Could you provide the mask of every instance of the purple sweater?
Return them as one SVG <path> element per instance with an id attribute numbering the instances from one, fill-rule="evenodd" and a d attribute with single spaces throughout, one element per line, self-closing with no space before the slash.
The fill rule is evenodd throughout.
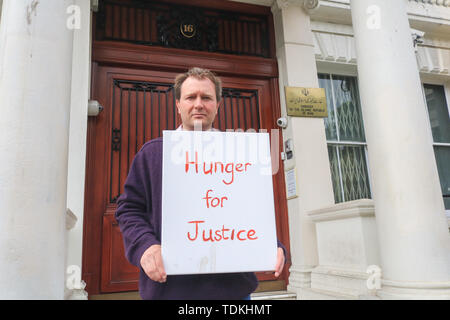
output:
<path id="1" fill-rule="evenodd" d="M 129 261 L 140 269 L 139 291 L 143 299 L 233 299 L 242 299 L 254 291 L 258 285 L 258 281 L 254 273 L 233 273 L 190 275 L 177 275 L 167 276 L 167 281 L 163 283 L 155 282 L 147 276 L 140 265 L 140 260 L 145 250 L 155 244 L 161 244 L 161 214 L 162 192 L 162 151 L 163 147 L 162 138 L 158 138 L 145 143 L 134 159 L 124 186 L 124 191 L 117 201 L 118 208 L 115 215 L 123 236 L 126 256 Z M 285 248 L 278 242 L 279 247 Z"/>

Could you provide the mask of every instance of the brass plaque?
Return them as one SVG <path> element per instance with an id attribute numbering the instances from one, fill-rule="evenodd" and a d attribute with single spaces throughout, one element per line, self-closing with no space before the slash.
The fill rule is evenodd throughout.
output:
<path id="1" fill-rule="evenodd" d="M 285 87 L 285 92 L 287 108 L 287 116 L 306 117 L 322 117 L 324 118 L 328 116 L 327 109 L 327 103 L 325 89 L 321 88 L 313 88 L 291 87 Z"/>

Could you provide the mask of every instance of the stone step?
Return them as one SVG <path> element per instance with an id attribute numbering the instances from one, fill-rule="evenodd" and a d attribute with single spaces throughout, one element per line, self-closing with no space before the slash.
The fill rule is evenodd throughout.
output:
<path id="1" fill-rule="evenodd" d="M 328 291 L 320 289 L 305 288 L 301 290 L 301 293 L 299 298 L 302 300 L 358 300 L 357 296 L 348 295 L 336 292 Z"/>
<path id="2" fill-rule="evenodd" d="M 286 291 L 269 291 L 265 292 L 259 292 L 251 294 L 251 299 L 254 300 L 296 300 L 296 294 Z M 94 300 L 141 300 L 138 291 L 134 292 L 128 292 L 107 294 L 93 295 L 88 298 Z"/>
<path id="3" fill-rule="evenodd" d="M 251 294 L 251 300 L 296 300 L 298 296 L 294 293 L 286 291 L 269 291 L 267 292 L 259 292 Z"/>

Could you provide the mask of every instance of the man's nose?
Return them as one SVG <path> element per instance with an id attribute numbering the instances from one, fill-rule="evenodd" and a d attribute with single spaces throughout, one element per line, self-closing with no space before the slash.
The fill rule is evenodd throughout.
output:
<path id="1" fill-rule="evenodd" d="M 203 102 L 201 98 L 202 97 L 196 97 L 195 101 L 194 102 L 194 107 L 197 108 L 203 108 Z"/>

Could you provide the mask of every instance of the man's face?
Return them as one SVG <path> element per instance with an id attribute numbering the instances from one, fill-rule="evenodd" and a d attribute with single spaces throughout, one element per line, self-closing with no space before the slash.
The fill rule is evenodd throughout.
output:
<path id="1" fill-rule="evenodd" d="M 215 87 L 212 81 L 206 78 L 204 79 L 197 79 L 189 76 L 183 83 L 181 87 L 180 99 L 175 102 L 182 120 L 184 130 L 194 130 L 194 123 L 201 124 L 202 130 L 209 130 L 211 127 L 217 113 L 219 104 L 218 103 L 216 97 Z"/>

